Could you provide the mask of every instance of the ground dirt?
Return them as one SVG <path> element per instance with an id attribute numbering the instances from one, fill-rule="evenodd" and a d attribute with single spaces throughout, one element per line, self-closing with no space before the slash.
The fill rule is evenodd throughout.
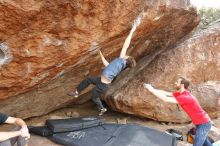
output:
<path id="1" fill-rule="evenodd" d="M 165 131 L 166 129 L 170 129 L 170 128 L 178 130 L 184 133 L 186 133 L 193 125 L 189 123 L 184 123 L 180 124 L 174 123 L 170 123 L 160 122 L 145 118 L 138 117 L 131 115 L 126 114 L 113 111 L 111 109 L 107 109 L 109 110 L 102 116 L 104 118 L 105 122 L 112 123 L 126 124 L 127 123 L 134 123 L 149 127 L 154 128 L 161 131 Z M 31 118 L 26 120 L 27 124 L 33 126 L 37 126 L 44 125 L 46 119 L 56 119 L 60 118 L 77 117 L 98 116 L 98 112 L 95 107 L 95 106 L 92 102 L 88 102 L 82 105 L 75 105 L 71 107 L 64 108 L 50 113 L 44 116 Z M 61 146 L 59 145 L 54 143 L 48 139 L 43 137 L 37 136 L 32 134 L 29 142 L 29 146 Z M 178 146 L 189 146 L 191 145 L 185 142 L 178 142 Z M 4 130 L 12 128 L 12 127 L 8 125 L 3 125 L 5 126 L 1 126 L 1 130 Z M 215 119 L 217 120 L 214 120 L 218 128 L 220 128 L 220 119 Z M 185 136 L 184 139 L 186 139 Z"/>

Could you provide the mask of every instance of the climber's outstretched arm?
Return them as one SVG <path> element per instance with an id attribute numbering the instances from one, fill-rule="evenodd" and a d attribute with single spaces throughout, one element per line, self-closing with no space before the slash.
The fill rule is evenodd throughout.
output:
<path id="1" fill-rule="evenodd" d="M 105 58 L 100 50 L 99 49 L 99 53 L 101 57 L 102 61 L 105 66 L 107 66 L 109 63 Z"/>
<path id="2" fill-rule="evenodd" d="M 136 25 L 135 22 L 130 32 L 123 45 L 123 47 L 120 54 L 120 58 L 124 58 L 126 55 L 127 50 L 130 44 L 133 32 L 136 30 Z"/>

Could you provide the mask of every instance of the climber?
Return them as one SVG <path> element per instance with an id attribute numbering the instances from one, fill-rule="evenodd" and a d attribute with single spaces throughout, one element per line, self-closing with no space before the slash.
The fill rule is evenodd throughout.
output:
<path id="1" fill-rule="evenodd" d="M 175 103 L 179 103 L 182 108 L 188 115 L 191 119 L 194 125 L 195 124 L 196 126 L 196 131 L 195 140 L 193 146 L 203 146 L 203 144 L 207 146 L 213 146 L 207 137 L 212 125 L 211 122 L 210 118 L 207 113 L 203 110 L 198 101 L 187 89 L 188 89 L 190 82 L 184 78 L 182 77 L 180 77 L 175 83 L 175 88 L 177 91 L 173 93 L 168 92 L 161 90 L 156 89 L 149 84 L 144 84 L 144 88 L 148 89 L 150 92 L 165 102 Z"/>
<path id="2" fill-rule="evenodd" d="M 97 106 L 99 111 L 100 111 L 99 114 L 100 116 L 104 114 L 107 110 L 103 105 L 100 99 L 101 95 L 103 95 L 105 92 L 109 87 L 114 78 L 123 70 L 127 67 L 132 67 L 136 66 L 136 63 L 134 58 L 130 56 L 127 56 L 126 54 L 128 47 L 129 47 L 133 32 L 135 31 L 137 26 L 139 25 L 138 22 L 135 21 L 131 30 L 128 36 L 125 41 L 119 57 L 119 58 L 114 59 L 113 61 L 109 63 L 104 57 L 101 51 L 99 49 L 99 53 L 102 61 L 105 66 L 105 67 L 101 75 L 102 76 L 93 77 L 89 77 L 82 81 L 75 90 L 68 92 L 67 95 L 70 96 L 78 97 L 78 96 L 82 90 L 84 90 L 88 85 L 93 84 L 97 87 L 95 87 L 93 88 L 92 93 L 92 99 Z"/>
<path id="3" fill-rule="evenodd" d="M 0 113 L 0 124 L 6 123 L 9 124 L 13 124 L 18 126 L 20 127 L 17 127 L 11 131 L 9 132 L 0 132 L 0 146 L 14 146 L 16 142 L 17 144 L 17 146 L 27 146 L 27 141 L 30 137 L 30 135 L 26 124 L 22 119 L 13 117 L 10 117 L 2 113 Z"/>

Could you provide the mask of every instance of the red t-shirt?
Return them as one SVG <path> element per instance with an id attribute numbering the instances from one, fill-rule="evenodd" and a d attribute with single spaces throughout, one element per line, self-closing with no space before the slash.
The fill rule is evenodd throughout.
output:
<path id="1" fill-rule="evenodd" d="M 185 91 L 181 93 L 179 92 L 174 92 L 173 95 L 177 101 L 183 109 L 188 115 L 192 120 L 192 121 L 195 125 L 204 124 L 210 121 L 210 119 L 208 115 L 201 107 L 197 99 L 193 96 L 191 94 L 189 91 L 185 90 Z"/>

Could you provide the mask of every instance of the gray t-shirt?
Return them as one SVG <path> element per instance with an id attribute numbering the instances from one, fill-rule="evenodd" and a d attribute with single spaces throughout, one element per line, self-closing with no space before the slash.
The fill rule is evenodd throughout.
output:
<path id="1" fill-rule="evenodd" d="M 111 81 L 124 69 L 125 69 L 126 65 L 126 60 L 123 58 L 117 58 L 115 59 L 111 62 L 110 62 L 108 66 L 106 66 L 102 73 L 103 76 L 107 78 L 107 79 Z"/>

